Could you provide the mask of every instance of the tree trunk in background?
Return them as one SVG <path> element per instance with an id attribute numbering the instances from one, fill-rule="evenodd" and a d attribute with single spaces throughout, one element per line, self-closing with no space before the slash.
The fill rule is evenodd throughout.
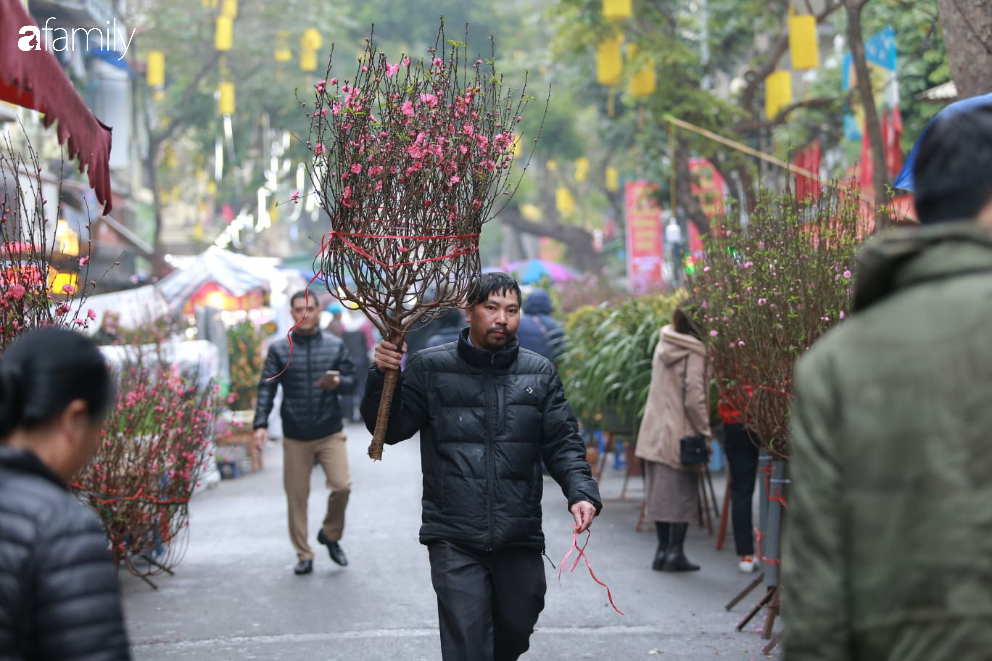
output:
<path id="1" fill-rule="evenodd" d="M 871 79 L 864 48 L 861 20 L 861 12 L 867 0 L 846 0 L 845 5 L 848 17 L 848 39 L 857 76 L 857 91 L 865 111 L 866 125 L 872 156 L 874 197 L 876 205 L 882 205 L 888 203 L 887 178 L 887 168 L 884 144 L 878 113 L 875 105 Z M 884 229 L 889 223 L 884 217 L 879 217 L 879 229 Z"/>
<path id="2" fill-rule="evenodd" d="M 677 204 L 681 206 L 686 215 L 688 220 L 695 224 L 701 235 L 708 235 L 710 228 L 710 223 L 699 200 L 691 189 L 692 176 L 689 164 L 690 150 L 688 143 L 682 138 L 677 137 L 675 141 L 676 199 Z M 685 239 L 688 243 L 688 233 Z"/>
<path id="3" fill-rule="evenodd" d="M 522 217 L 516 208 L 508 206 L 499 214 L 498 218 L 504 227 L 536 236 L 545 236 L 558 240 L 566 245 L 569 263 L 583 271 L 598 272 L 605 266 L 605 256 L 595 251 L 593 244 L 593 235 L 579 226 L 567 225 L 547 220 L 535 221 L 530 221 Z"/>
<path id="4" fill-rule="evenodd" d="M 152 243 L 153 247 L 153 275 L 157 277 L 165 276 L 166 265 L 162 243 L 163 217 L 161 200 L 158 182 L 158 143 L 153 143 L 149 146 L 148 155 L 145 163 L 147 187 L 151 190 L 153 198 L 154 230 Z"/>
<path id="5" fill-rule="evenodd" d="M 937 0 L 949 63 L 959 99 L 992 93 L 992 0 Z"/>

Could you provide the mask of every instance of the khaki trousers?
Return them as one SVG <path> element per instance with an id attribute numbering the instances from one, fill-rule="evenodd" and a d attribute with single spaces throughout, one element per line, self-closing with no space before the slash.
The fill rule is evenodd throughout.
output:
<path id="1" fill-rule="evenodd" d="M 345 521 L 345 512 L 351 489 L 345 434 L 340 432 L 316 441 L 301 441 L 284 438 L 284 483 L 288 504 L 288 518 L 290 538 L 300 560 L 311 560 L 315 556 L 307 541 L 308 531 L 307 507 L 310 490 L 310 479 L 315 457 L 325 473 L 327 488 L 331 490 L 322 527 L 324 534 L 329 541 L 339 541 L 343 533 Z"/>

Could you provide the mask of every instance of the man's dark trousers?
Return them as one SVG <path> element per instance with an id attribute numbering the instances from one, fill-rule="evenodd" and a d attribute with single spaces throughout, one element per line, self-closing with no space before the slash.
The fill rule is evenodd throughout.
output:
<path id="1" fill-rule="evenodd" d="M 756 438 L 742 424 L 724 424 L 724 447 L 730 473 L 730 487 L 733 530 L 737 555 L 742 556 L 754 555 L 753 526 L 752 522 L 753 498 L 759 451 Z"/>
<path id="2" fill-rule="evenodd" d="M 441 646 L 443 661 L 514 661 L 528 649 L 530 636 L 544 606 L 546 583 L 542 555 L 535 550 L 505 550 L 489 553 L 472 551 L 448 542 L 434 542 L 429 545 L 432 581 L 438 600 Z"/>

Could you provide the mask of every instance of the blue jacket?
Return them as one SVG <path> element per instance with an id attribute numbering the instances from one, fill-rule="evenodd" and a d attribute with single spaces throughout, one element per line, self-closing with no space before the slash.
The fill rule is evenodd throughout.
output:
<path id="1" fill-rule="evenodd" d="M 564 349 L 564 332 L 560 324 L 551 315 L 551 300 L 547 292 L 542 289 L 537 289 L 529 296 L 524 304 L 520 322 L 516 335 L 521 347 L 533 351 L 554 362 L 558 360 Z"/>

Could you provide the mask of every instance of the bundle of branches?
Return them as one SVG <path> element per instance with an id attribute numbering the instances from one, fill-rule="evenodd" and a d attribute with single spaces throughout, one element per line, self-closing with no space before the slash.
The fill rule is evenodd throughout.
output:
<path id="1" fill-rule="evenodd" d="M 182 543 L 188 524 L 188 502 L 206 465 L 216 404 L 216 390 L 211 384 L 198 388 L 197 379 L 181 378 L 167 363 L 152 361 L 147 364 L 133 363 L 125 365 L 119 372 L 119 398 L 103 429 L 100 449 L 89 465 L 78 474 L 72 486 L 80 496 L 101 517 L 118 563 L 124 563 L 133 574 L 144 577 L 169 570 L 181 560 L 185 547 Z M 138 556 L 147 561 L 147 566 L 137 566 L 134 561 Z"/>
<path id="2" fill-rule="evenodd" d="M 518 136 L 513 132 L 527 103 L 526 82 L 518 92 L 505 87 L 492 59 L 469 59 L 466 43 L 444 39 L 443 23 L 426 60 L 402 57 L 393 64 L 377 48 L 371 34 L 354 76 L 341 80 L 333 77 L 333 50 L 325 79 L 317 83 L 308 145 L 314 156 L 311 176 L 334 229 L 322 240 L 321 272 L 331 293 L 357 302 L 385 339 L 400 345 L 406 332 L 420 319 L 434 320 L 462 302 L 469 284 L 480 272 L 478 250 L 481 227 L 508 201 L 519 182 L 508 178 Z M 369 457 L 380 459 L 390 405 L 398 374 L 388 374 Z"/>
<path id="3" fill-rule="evenodd" d="M 95 281 L 88 282 L 90 243 L 80 243 L 78 254 L 66 255 L 59 238 L 46 223 L 46 209 L 59 206 L 59 199 L 46 200 L 42 194 L 41 167 L 37 154 L 28 141 L 22 150 L 15 147 L 9 134 L 5 134 L 0 152 L 0 275 L 0 352 L 26 329 L 42 326 L 51 326 L 75 328 L 87 327 L 96 316 L 92 309 L 84 312 L 87 295 L 96 285 Z M 73 280 L 57 286 L 54 277 L 57 271 L 74 274 Z"/>
<path id="4" fill-rule="evenodd" d="M 787 458 L 793 366 L 796 360 L 829 328 L 844 319 L 850 299 L 855 251 L 868 229 L 856 190 L 827 190 L 813 203 L 798 202 L 789 192 L 777 198 L 764 191 L 745 225 L 736 212 L 722 219 L 707 239 L 704 265 L 690 283 L 691 295 L 706 338 L 710 340 L 715 370 L 723 396 L 738 406 L 747 424 L 776 457 Z"/>

